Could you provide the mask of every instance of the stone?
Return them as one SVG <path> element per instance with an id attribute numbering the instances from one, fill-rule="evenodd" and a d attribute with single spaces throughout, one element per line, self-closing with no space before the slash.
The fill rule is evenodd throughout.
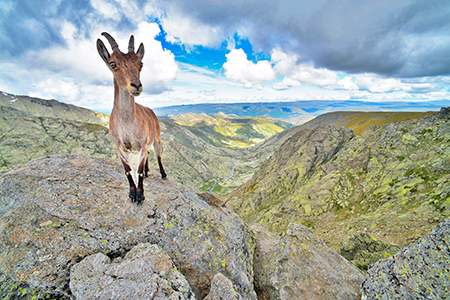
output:
<path id="1" fill-rule="evenodd" d="M 368 233 L 364 232 L 355 235 L 347 241 L 340 243 L 340 254 L 355 265 L 362 270 L 367 270 L 370 265 L 382 259 L 388 258 L 399 251 L 400 247 L 396 245 L 382 242 Z"/>
<path id="2" fill-rule="evenodd" d="M 73 155 L 55 155 L 31 161 L 22 166 L 10 170 L 0 176 L 0 274 L 4 275 L 4 282 L 19 282 L 41 291 L 70 298 L 70 269 L 86 257 L 100 253 L 106 254 L 110 259 L 123 258 L 135 246 L 144 243 L 156 244 L 166 252 L 178 270 L 185 277 L 198 299 L 203 299 L 209 293 L 212 279 L 219 272 L 230 279 L 236 292 L 245 299 L 257 299 L 253 287 L 253 252 L 255 241 L 248 227 L 239 216 L 225 207 L 211 206 L 194 192 L 175 183 L 170 179 L 162 180 L 156 167 L 152 167 L 145 182 L 145 200 L 141 206 L 131 203 L 128 197 L 128 184 L 119 160 Z"/>
<path id="3" fill-rule="evenodd" d="M 340 299 L 344 300 L 360 299 L 360 285 L 364 278 L 361 272 L 338 253 L 319 239 L 305 226 L 293 223 L 289 227 L 285 235 L 281 238 L 269 232 L 259 224 L 253 224 L 249 227 L 257 234 L 257 240 L 254 259 L 255 287 L 259 299 L 299 299 L 313 299 L 317 300 L 326 299 Z"/>
<path id="4" fill-rule="evenodd" d="M 450 251 L 449 247 L 450 239 L 450 219 L 447 219 L 440 224 L 429 234 L 425 236 L 415 243 L 410 245 L 391 257 L 376 263 L 369 268 L 367 277 L 362 284 L 362 299 L 431 299 L 450 299 Z"/>
<path id="5" fill-rule="evenodd" d="M 211 286 L 210 294 L 203 300 L 245 300 L 234 290 L 232 282 L 226 277 L 220 273 L 219 273 L 214 276 Z"/>
<path id="6" fill-rule="evenodd" d="M 192 300 L 196 299 L 188 283 L 184 277 L 176 268 L 165 252 L 158 246 L 154 244 L 143 243 L 134 247 L 125 256 L 123 260 L 113 261 L 103 253 L 99 253 L 88 256 L 71 268 L 70 277 L 70 289 L 77 300 L 100 299 L 114 299 L 118 300 L 123 299 L 163 299 Z"/>

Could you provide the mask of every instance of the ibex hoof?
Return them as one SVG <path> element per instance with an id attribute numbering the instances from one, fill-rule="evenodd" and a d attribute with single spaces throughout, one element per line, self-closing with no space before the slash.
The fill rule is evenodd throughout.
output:
<path id="1" fill-rule="evenodd" d="M 144 193 L 143 189 L 139 189 L 139 187 L 137 190 L 135 202 L 139 203 L 138 204 L 142 203 L 145 199 Z"/>
<path id="2" fill-rule="evenodd" d="M 131 202 L 135 202 L 136 200 L 136 189 L 130 189 L 129 193 L 129 197 L 131 201 Z"/>

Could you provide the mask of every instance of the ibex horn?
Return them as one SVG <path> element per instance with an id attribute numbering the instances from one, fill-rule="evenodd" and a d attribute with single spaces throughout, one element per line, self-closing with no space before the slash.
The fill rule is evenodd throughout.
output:
<path id="1" fill-rule="evenodd" d="M 102 35 L 106 37 L 110 44 L 112 48 L 113 52 L 118 51 L 119 49 L 117 44 L 113 37 L 109 34 L 107 32 L 103 32 Z"/>
<path id="2" fill-rule="evenodd" d="M 134 53 L 134 37 L 132 34 L 130 37 L 128 49 L 128 53 Z"/>

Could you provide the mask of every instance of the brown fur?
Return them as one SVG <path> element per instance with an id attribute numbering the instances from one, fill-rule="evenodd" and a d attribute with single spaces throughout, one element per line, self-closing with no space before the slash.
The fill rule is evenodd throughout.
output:
<path id="1" fill-rule="evenodd" d="M 144 47 L 142 43 L 136 53 L 134 51 L 134 37 L 130 36 L 129 49 L 129 53 L 122 53 L 118 48 L 113 38 L 108 33 L 102 33 L 109 41 L 113 49 L 111 56 L 101 40 L 97 40 L 97 48 L 100 55 L 114 75 L 114 106 L 111 114 L 109 127 L 112 140 L 117 146 L 118 155 L 122 162 L 130 185 L 130 197 L 132 201 L 142 202 L 144 199 L 143 178 L 147 176 L 148 168 L 148 147 L 153 145 L 160 170 L 162 178 L 166 178 L 166 174 L 161 161 L 161 148 L 160 127 L 159 122 L 155 114 L 151 109 L 138 104 L 134 100 L 134 96 L 139 96 L 142 91 L 142 85 L 140 79 L 140 72 L 142 68 L 142 59 L 144 55 Z M 128 158 L 128 151 L 138 151 L 138 186 L 136 186 L 131 175 L 131 169 Z"/>

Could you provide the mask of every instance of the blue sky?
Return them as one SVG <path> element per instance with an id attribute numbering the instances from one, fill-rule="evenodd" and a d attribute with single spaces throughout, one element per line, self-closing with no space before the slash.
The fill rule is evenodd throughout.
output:
<path id="1" fill-rule="evenodd" d="M 447 0 L 381 0 L 371 1 L 349 0 L 253 0 L 211 1 L 155 0 L 151 1 L 131 0 L 20 0 L 0 0 L 0 90 L 5 92 L 54 99 L 108 113 L 112 109 L 113 91 L 112 76 L 97 53 L 96 41 L 105 30 L 114 36 L 122 49 L 126 48 L 129 35 L 134 34 L 137 44 L 143 42 L 145 46 L 144 68 L 141 75 L 145 92 L 136 101 L 151 107 L 200 103 L 261 102 L 307 100 L 425 101 L 450 99 L 450 5 Z"/>

